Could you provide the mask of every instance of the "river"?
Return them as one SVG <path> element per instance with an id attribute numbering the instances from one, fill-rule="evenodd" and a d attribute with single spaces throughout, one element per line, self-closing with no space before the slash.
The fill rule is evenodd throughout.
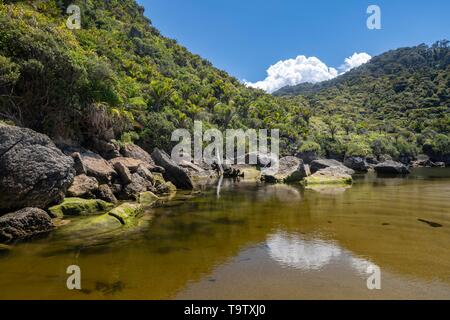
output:
<path id="1" fill-rule="evenodd" d="M 56 232 L 41 239 L 17 245 L 10 253 L 0 255 L 0 299 L 20 298 L 25 299 L 437 299 L 450 299 L 450 169 L 416 169 L 408 177 L 378 177 L 373 173 L 357 176 L 351 188 L 326 188 L 311 190 L 285 185 L 268 185 L 251 182 L 224 181 L 219 193 L 214 185 L 192 198 L 182 194 L 164 207 L 152 209 L 144 223 L 137 229 L 109 240 L 93 244 L 81 238 L 76 245 Z M 66 285 L 68 265 L 77 265 L 81 268 L 82 290 L 68 290 Z M 368 289 L 367 280 L 372 274 L 367 270 L 370 266 L 379 268 L 381 289 Z"/>

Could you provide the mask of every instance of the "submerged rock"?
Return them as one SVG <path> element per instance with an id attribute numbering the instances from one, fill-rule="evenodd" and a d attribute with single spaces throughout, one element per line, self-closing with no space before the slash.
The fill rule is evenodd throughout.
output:
<path id="1" fill-rule="evenodd" d="M 153 193 L 153 192 L 148 191 L 146 192 L 140 193 L 139 198 L 139 204 L 144 208 L 150 208 L 154 206 L 155 204 L 156 203 L 162 199 Z"/>
<path id="2" fill-rule="evenodd" d="M 74 163 L 72 158 L 64 155 L 47 136 L 30 130 L 0 123 L 0 210 L 7 211 L 28 207 L 44 208 L 53 203 L 60 202 L 74 178 L 75 174 L 73 167 Z"/>
<path id="3" fill-rule="evenodd" d="M 98 215 L 107 212 L 112 209 L 114 205 L 105 201 L 96 199 L 67 198 L 66 198 L 63 203 L 52 207 L 48 209 L 51 214 L 55 217 L 71 216 L 75 216 Z"/>
<path id="4" fill-rule="evenodd" d="M 343 169 L 339 167 L 329 167 L 318 171 L 312 175 L 304 179 L 304 186 L 309 187 L 319 185 L 348 185 L 352 184 L 352 177 Z"/>
<path id="5" fill-rule="evenodd" d="M 7 253 L 9 253 L 12 249 L 12 247 L 8 245 L 0 244 L 0 255 Z"/>
<path id="6" fill-rule="evenodd" d="M 124 203 L 119 206 L 111 210 L 108 214 L 113 217 L 114 217 L 119 220 L 119 222 L 123 225 L 128 225 L 132 224 L 134 219 L 135 219 L 138 214 L 143 212 L 143 208 L 138 204 L 132 203 Z"/>
<path id="7" fill-rule="evenodd" d="M 171 181 L 177 188 L 184 189 L 189 189 L 187 190 L 193 189 L 193 183 L 187 172 L 181 167 L 174 162 L 167 153 L 156 148 L 155 148 L 152 154 L 153 159 L 157 165 L 163 167 L 165 170 L 164 175 L 163 173 L 165 179 Z"/>
<path id="8" fill-rule="evenodd" d="M 262 177 L 264 181 L 271 183 L 291 183 L 300 182 L 304 178 L 308 176 L 308 172 L 302 160 L 296 157 L 289 156 L 280 159 L 279 162 L 278 168 L 274 167 L 263 170 Z"/>
<path id="9" fill-rule="evenodd" d="M 99 188 L 98 182 L 95 178 L 84 175 L 75 176 L 74 181 L 70 187 L 67 192 L 67 196 L 70 197 L 93 198 L 95 191 Z"/>
<path id="10" fill-rule="evenodd" d="M 165 195 L 172 195 L 176 193 L 177 191 L 177 190 L 176 186 L 169 181 L 168 181 L 157 186 L 156 189 L 158 194 Z"/>
<path id="11" fill-rule="evenodd" d="M 410 173 L 410 171 L 404 164 L 390 160 L 377 164 L 374 168 L 377 173 L 386 174 L 406 174 Z"/>
<path id="12" fill-rule="evenodd" d="M 243 180 L 250 180 L 257 181 L 261 180 L 262 176 L 262 172 L 256 168 L 257 167 L 253 165 L 249 165 L 243 164 L 245 165 L 236 165 L 235 167 L 238 169 Z"/>
<path id="13" fill-rule="evenodd" d="M 18 211 L 0 217 L 0 242 L 5 243 L 30 237 L 49 232 L 54 228 L 54 226 L 49 215 L 41 209 L 35 208 L 25 208 Z"/>
<path id="14" fill-rule="evenodd" d="M 349 175 L 353 175 L 355 173 L 354 170 L 347 167 L 342 163 L 336 160 L 332 159 L 322 159 L 318 160 L 313 160 L 310 166 L 311 173 L 314 173 L 320 170 L 331 167 L 336 167 L 341 168 L 341 171 L 343 171 Z"/>

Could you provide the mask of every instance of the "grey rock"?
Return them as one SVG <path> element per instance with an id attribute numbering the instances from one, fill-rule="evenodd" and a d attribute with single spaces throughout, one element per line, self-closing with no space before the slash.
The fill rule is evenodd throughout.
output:
<path id="1" fill-rule="evenodd" d="M 104 159 L 99 155 L 93 152 L 89 151 L 84 151 L 80 153 L 83 165 L 85 166 L 88 176 L 92 176 L 96 178 L 100 183 L 104 184 L 108 184 L 115 178 L 117 174 L 111 165 Z"/>
<path id="2" fill-rule="evenodd" d="M 319 158 L 316 152 L 312 151 L 309 151 L 305 152 L 300 152 L 296 154 L 296 158 L 297 157 L 303 160 L 304 163 L 309 165 L 310 164 L 315 160 L 318 160 Z"/>
<path id="3" fill-rule="evenodd" d="M 139 196 L 140 193 L 143 192 L 148 191 L 152 186 L 151 182 L 142 177 L 139 173 L 134 173 L 131 177 L 132 182 L 129 184 L 123 187 L 120 197 L 123 200 L 138 200 Z"/>
<path id="4" fill-rule="evenodd" d="M 105 184 L 99 186 L 95 193 L 98 199 L 104 200 L 104 201 L 112 203 L 117 203 L 117 199 L 109 186 Z"/>
<path id="5" fill-rule="evenodd" d="M 93 177 L 89 177 L 83 174 L 75 177 L 73 182 L 67 192 L 67 196 L 72 197 L 89 198 L 93 198 L 94 192 L 98 189 L 99 185 L 97 180 Z"/>
<path id="6" fill-rule="evenodd" d="M 114 164 L 114 168 L 118 174 L 122 184 L 129 184 L 132 182 L 132 178 L 131 173 L 127 166 L 126 166 L 121 162 L 117 162 Z"/>
<path id="7" fill-rule="evenodd" d="M 6 243 L 31 237 L 41 234 L 49 232 L 54 228 L 54 226 L 50 217 L 46 212 L 41 209 L 28 207 L 12 213 L 10 213 L 0 217 L 0 242 Z"/>
<path id="8" fill-rule="evenodd" d="M 155 149 L 152 154 L 152 157 L 156 165 L 163 167 L 165 170 L 164 175 L 163 173 L 165 179 L 171 181 L 177 188 L 184 189 L 193 189 L 193 183 L 187 172 L 181 167 L 174 162 L 167 153 L 156 148 Z"/>
<path id="9" fill-rule="evenodd" d="M 143 165 L 139 165 L 136 172 L 138 174 L 145 179 L 151 184 L 155 183 L 154 182 L 154 178 L 151 172 L 150 171 L 147 167 Z"/>
<path id="10" fill-rule="evenodd" d="M 406 166 L 399 162 L 391 161 L 393 160 L 389 160 L 375 166 L 374 168 L 377 173 L 386 174 L 406 174 L 410 173 L 410 171 Z"/>
<path id="11" fill-rule="evenodd" d="M 99 153 L 103 158 L 107 160 L 121 156 L 120 151 L 120 147 L 116 144 L 110 141 L 107 141 L 99 139 L 94 139 L 91 143 L 92 149 Z"/>
<path id="12" fill-rule="evenodd" d="M 347 167 L 352 169 L 358 172 L 366 172 L 368 171 L 370 167 L 368 163 L 366 162 L 365 158 L 361 157 L 346 157 L 344 161 L 344 165 Z"/>
<path id="13" fill-rule="evenodd" d="M 155 164 L 150 154 L 140 147 L 134 144 L 125 144 L 125 145 L 121 147 L 120 151 L 124 158 L 125 157 L 132 158 L 143 161 L 150 164 L 154 165 Z"/>
<path id="14" fill-rule="evenodd" d="M 271 183 L 291 183 L 300 182 L 304 178 L 308 176 L 308 171 L 305 165 L 301 159 L 291 156 L 287 156 L 289 157 L 284 157 L 279 160 L 278 168 L 274 167 L 269 168 L 263 170 L 263 176 L 264 181 Z"/>
<path id="15" fill-rule="evenodd" d="M 310 165 L 310 169 L 312 174 L 320 170 L 330 167 L 340 167 L 342 171 L 350 175 L 352 175 L 355 173 L 353 169 L 348 168 L 342 163 L 336 160 L 332 159 L 320 159 L 318 160 L 314 160 Z"/>
<path id="16" fill-rule="evenodd" d="M 74 163 L 73 159 L 63 154 L 47 136 L 31 130 L 8 125 L 0 124 L 0 210 L 9 211 L 29 207 L 45 208 L 54 203 L 59 202 L 63 199 L 67 189 L 71 184 L 75 176 Z"/>
<path id="17" fill-rule="evenodd" d="M 81 156 L 79 152 L 76 152 L 71 155 L 74 161 L 74 168 L 76 172 L 77 175 L 87 174 L 87 171 L 82 161 L 82 160 Z"/>

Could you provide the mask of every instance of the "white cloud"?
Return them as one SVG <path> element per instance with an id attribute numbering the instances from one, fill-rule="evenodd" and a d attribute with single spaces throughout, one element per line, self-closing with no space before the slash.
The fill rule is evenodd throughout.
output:
<path id="1" fill-rule="evenodd" d="M 298 56 L 294 59 L 282 60 L 269 67 L 267 71 L 267 76 L 264 80 L 253 83 L 244 80 L 245 84 L 250 87 L 261 89 L 267 92 L 271 93 L 287 85 L 295 85 L 306 82 L 315 83 L 332 79 L 343 73 L 344 73 L 369 61 L 371 57 L 366 53 L 355 53 L 350 57 L 345 59 L 344 64 L 339 67 L 340 73 L 334 67 L 329 67 L 316 57 L 307 57 L 303 55 Z"/>
<path id="2" fill-rule="evenodd" d="M 371 58 L 371 56 L 366 53 L 355 53 L 350 57 L 346 58 L 343 65 L 340 66 L 341 73 L 344 73 L 350 70 L 368 62 Z"/>

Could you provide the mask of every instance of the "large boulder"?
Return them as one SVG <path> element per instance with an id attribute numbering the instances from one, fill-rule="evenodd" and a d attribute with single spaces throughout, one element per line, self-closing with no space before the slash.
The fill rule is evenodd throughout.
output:
<path id="1" fill-rule="evenodd" d="M 10 213 L 0 217 L 0 242 L 5 243 L 30 237 L 49 232 L 54 228 L 54 226 L 50 217 L 46 212 L 41 209 L 35 208 L 25 208 L 16 212 Z"/>
<path id="2" fill-rule="evenodd" d="M 115 171 L 111 165 L 104 159 L 99 155 L 93 152 L 89 151 L 84 151 L 80 153 L 82 162 L 86 170 L 88 176 L 92 176 L 96 178 L 100 183 L 105 184 L 109 184 L 117 175 Z"/>
<path id="3" fill-rule="evenodd" d="M 63 198 L 75 175 L 74 162 L 72 158 L 64 155 L 47 136 L 31 130 L 8 125 L 0 124 L 0 211 L 13 210 L 28 207 L 46 208 L 49 204 L 60 202 Z"/>
<path id="4" fill-rule="evenodd" d="M 365 158 L 363 157 L 346 157 L 344 161 L 344 165 L 349 168 L 355 171 L 360 172 L 368 172 L 368 171 L 370 167 Z"/>
<path id="5" fill-rule="evenodd" d="M 348 185 L 352 184 L 352 177 L 341 167 L 327 167 L 316 172 L 310 176 L 305 178 L 303 183 L 307 187 L 313 187 L 319 185 Z"/>
<path id="6" fill-rule="evenodd" d="M 330 167 L 338 167 L 342 170 L 346 172 L 347 174 L 352 175 L 355 173 L 354 170 L 347 167 L 342 163 L 336 160 L 332 159 L 318 159 L 320 160 L 316 160 L 312 161 L 310 167 L 311 173 L 314 173 L 320 170 Z"/>
<path id="7" fill-rule="evenodd" d="M 114 205 L 105 201 L 96 199 L 69 198 L 66 198 L 63 203 L 49 208 L 51 215 L 55 217 L 72 216 L 82 216 L 97 215 L 108 212 L 110 210 L 114 207 Z"/>
<path id="8" fill-rule="evenodd" d="M 93 177 L 89 177 L 83 174 L 75 177 L 73 182 L 67 192 L 67 196 L 71 197 L 92 198 L 94 197 L 94 192 L 98 189 L 99 185 L 97 180 Z"/>
<path id="9" fill-rule="evenodd" d="M 374 168 L 377 173 L 384 174 L 406 174 L 410 173 L 410 170 L 403 164 L 399 162 L 389 160 L 384 162 L 380 163 L 374 167 Z"/>
<path id="10" fill-rule="evenodd" d="M 309 165 L 311 162 L 319 159 L 318 154 L 314 151 L 307 151 L 303 152 L 300 152 L 296 154 L 296 158 L 297 157 L 303 160 L 304 163 Z"/>
<path id="11" fill-rule="evenodd" d="M 274 167 L 268 168 L 263 170 L 263 180 L 270 183 L 292 183 L 299 182 L 308 175 L 307 169 L 304 164 L 302 160 L 296 157 L 288 156 L 289 157 L 284 157 L 279 160 L 278 167 Z"/>
<path id="12" fill-rule="evenodd" d="M 156 164 L 157 165 L 163 167 L 165 170 L 164 175 L 163 173 L 165 179 L 171 181 L 177 188 L 184 189 L 193 189 L 193 183 L 187 172 L 181 167 L 174 162 L 167 153 L 156 148 L 155 148 L 152 154 L 152 157 Z"/>

